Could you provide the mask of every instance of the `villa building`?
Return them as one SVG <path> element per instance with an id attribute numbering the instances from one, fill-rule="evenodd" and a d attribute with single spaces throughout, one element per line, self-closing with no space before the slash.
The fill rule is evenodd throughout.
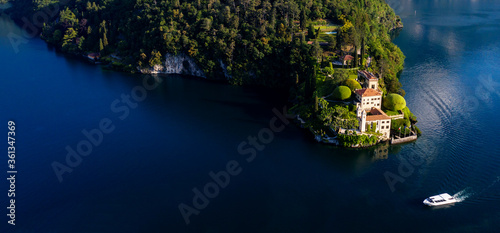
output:
<path id="1" fill-rule="evenodd" d="M 378 85 L 378 78 L 375 77 L 375 75 L 369 72 L 365 71 L 358 70 L 358 81 L 362 82 L 362 86 L 365 88 L 371 88 L 369 89 L 379 90 Z"/>
<path id="2" fill-rule="evenodd" d="M 390 137 L 391 119 L 388 115 L 378 108 L 372 107 L 370 111 L 365 110 L 358 107 L 357 113 L 359 120 L 359 129 L 361 132 L 372 131 L 382 133 L 383 137 L 388 139 Z"/>
<path id="3" fill-rule="evenodd" d="M 359 122 L 359 131 L 361 132 L 372 131 L 381 133 L 385 139 L 390 138 L 391 117 L 381 110 L 382 104 L 382 93 L 378 87 L 378 79 L 372 74 L 366 71 L 358 71 L 358 81 L 362 81 L 363 89 L 359 89 L 355 91 L 356 98 L 358 102 L 356 105 L 357 107 L 357 115 Z"/>
<path id="4" fill-rule="evenodd" d="M 363 89 L 359 89 L 355 91 L 356 98 L 358 101 L 362 110 L 365 110 L 370 111 L 372 107 L 381 108 L 382 100 L 382 94 L 383 93 L 378 90 L 373 89 L 369 88 L 365 88 Z"/>

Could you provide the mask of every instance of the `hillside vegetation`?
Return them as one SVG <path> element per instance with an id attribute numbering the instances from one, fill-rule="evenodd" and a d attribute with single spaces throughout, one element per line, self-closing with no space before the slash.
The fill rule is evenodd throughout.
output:
<path id="1" fill-rule="evenodd" d="M 229 82 L 236 84 L 256 84 L 270 86 L 290 86 L 305 82 L 309 79 L 316 64 L 324 58 L 323 52 L 349 48 L 362 48 L 362 53 L 374 57 L 369 70 L 382 75 L 387 92 L 401 92 L 397 74 L 402 70 L 404 57 L 400 50 L 390 40 L 389 31 L 401 25 L 400 19 L 383 0 L 219 0 L 38 0 L 16 0 L 10 13 L 13 17 L 19 19 L 24 16 L 29 17 L 36 12 L 58 4 L 60 11 L 43 26 L 42 38 L 68 53 L 83 54 L 99 51 L 102 55 L 117 54 L 123 58 L 124 68 L 135 72 L 137 67 L 149 67 L 161 63 L 165 54 L 174 54 L 183 53 L 192 57 L 210 78 L 223 78 L 224 67 L 230 77 Z M 326 38 L 332 41 L 329 46 L 323 46 L 307 44 L 307 40 L 313 40 L 314 36 L 308 33 L 308 27 L 316 21 L 326 19 L 341 26 L 336 36 Z M 358 60 L 359 66 L 363 64 L 364 55 Z"/>

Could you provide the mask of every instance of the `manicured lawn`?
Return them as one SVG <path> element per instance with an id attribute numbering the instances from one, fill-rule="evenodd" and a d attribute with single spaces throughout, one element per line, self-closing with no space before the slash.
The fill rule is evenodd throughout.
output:
<path id="1" fill-rule="evenodd" d="M 387 115 L 390 116 L 394 115 L 398 115 L 401 113 L 394 111 L 388 110 L 384 110 Z"/>
<path id="2" fill-rule="evenodd" d="M 318 39 L 316 39 L 320 42 L 328 42 L 328 37 L 333 36 L 334 38 L 337 36 L 333 35 L 329 35 L 324 33 L 320 33 Z"/>
<path id="3" fill-rule="evenodd" d="M 313 27 L 316 29 L 321 28 L 320 30 L 323 32 L 327 32 L 336 30 L 339 26 L 337 25 L 317 25 Z"/>
<path id="4" fill-rule="evenodd" d="M 325 42 L 329 41 L 326 39 L 330 36 L 337 36 L 334 34 L 325 34 L 325 32 L 331 32 L 337 30 L 339 27 L 339 25 L 336 25 L 332 23 L 328 20 L 319 20 L 321 21 L 316 21 L 316 23 L 322 23 L 319 25 L 314 25 L 314 29 L 316 29 L 320 28 L 320 34 L 318 40 L 320 42 Z"/>

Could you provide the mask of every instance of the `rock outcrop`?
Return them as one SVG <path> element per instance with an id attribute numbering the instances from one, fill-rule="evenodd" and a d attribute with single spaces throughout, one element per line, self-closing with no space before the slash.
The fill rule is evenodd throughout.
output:
<path id="1" fill-rule="evenodd" d="M 170 54 L 166 54 L 164 63 L 161 65 L 156 65 L 152 68 L 139 68 L 140 73 L 147 73 L 154 74 L 152 73 L 161 74 L 179 74 L 190 75 L 198 77 L 206 78 L 205 74 L 198 66 L 192 58 L 182 53 L 177 55 Z"/>

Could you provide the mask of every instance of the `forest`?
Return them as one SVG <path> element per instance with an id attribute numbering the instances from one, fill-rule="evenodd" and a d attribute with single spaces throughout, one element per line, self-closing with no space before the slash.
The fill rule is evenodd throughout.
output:
<path id="1" fill-rule="evenodd" d="M 104 56 L 114 54 L 124 58 L 119 62 L 122 69 L 134 72 L 139 67 L 150 67 L 162 63 L 164 55 L 183 53 L 193 58 L 209 79 L 225 79 L 225 74 L 231 84 L 241 85 L 245 84 L 275 87 L 291 87 L 304 84 L 309 87 L 308 95 L 314 91 L 313 77 L 317 72 L 321 72 L 328 62 L 352 51 L 361 50 L 361 55 L 354 53 L 354 60 L 349 67 L 364 66 L 366 57 L 372 58 L 369 70 L 381 76 L 387 93 L 404 93 L 398 79 L 398 73 L 403 69 L 404 56 L 398 47 L 391 42 L 390 33 L 402 25 L 399 16 L 382 0 L 172 0 L 18 0 L 10 10 L 12 18 L 30 17 L 38 11 L 57 8 L 60 12 L 44 23 L 41 38 L 67 53 L 82 54 L 97 52 Z M 326 38 L 327 43 L 319 44 L 316 24 L 325 20 L 338 27 L 335 34 Z"/>

